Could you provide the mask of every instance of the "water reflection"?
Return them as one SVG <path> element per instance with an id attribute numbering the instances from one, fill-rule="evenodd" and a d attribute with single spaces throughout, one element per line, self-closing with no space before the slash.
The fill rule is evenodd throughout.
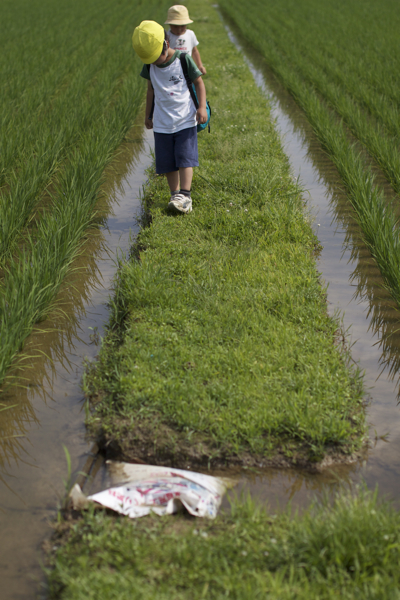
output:
<path id="1" fill-rule="evenodd" d="M 223 502 L 222 508 L 228 508 L 231 496 L 245 496 L 251 489 L 251 496 L 253 500 L 264 505 L 267 504 L 270 510 L 277 510 L 284 507 L 287 503 L 291 503 L 294 508 L 299 509 L 305 508 L 314 500 L 321 500 L 325 497 L 333 498 L 336 492 L 343 489 L 353 491 L 359 485 L 355 483 L 356 475 L 360 468 L 360 462 L 349 465 L 340 465 L 317 474 L 305 471 L 292 469 L 285 470 L 269 469 L 257 472 L 242 474 L 239 479 L 238 484 Z"/>

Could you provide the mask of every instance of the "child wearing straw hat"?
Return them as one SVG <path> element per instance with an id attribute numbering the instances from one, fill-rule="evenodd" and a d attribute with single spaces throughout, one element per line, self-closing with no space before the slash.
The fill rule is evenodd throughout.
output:
<path id="1" fill-rule="evenodd" d="M 188 74 L 195 87 L 198 100 L 198 109 L 194 106 L 184 74 L 180 57 L 181 52 L 170 48 L 166 33 L 161 25 L 153 21 L 143 21 L 135 28 L 132 39 L 133 48 L 144 64 L 140 75 L 148 80 L 145 122 L 146 129 L 154 129 L 156 169 L 157 174 L 166 174 L 171 194 L 168 208 L 181 213 L 192 212 L 191 186 L 193 174 L 193 167 L 199 166 L 197 142 L 197 124 L 207 123 L 206 93 L 201 73 L 191 57 L 187 54 L 182 58 L 186 63 Z"/>
<path id="2" fill-rule="evenodd" d="M 171 25 L 168 33 L 168 37 L 171 48 L 185 52 L 192 56 L 202 74 L 206 74 L 206 70 L 202 63 L 201 57 L 197 47 L 199 43 L 194 32 L 186 27 L 189 24 L 194 22 L 189 17 L 188 9 L 182 5 L 175 5 L 169 8 L 165 24 Z"/>

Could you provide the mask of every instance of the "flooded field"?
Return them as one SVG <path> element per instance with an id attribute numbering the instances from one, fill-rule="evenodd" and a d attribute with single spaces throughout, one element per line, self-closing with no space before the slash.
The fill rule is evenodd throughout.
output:
<path id="1" fill-rule="evenodd" d="M 40 565 L 42 541 L 51 534 L 51 523 L 65 492 L 64 482 L 68 476 L 63 444 L 71 455 L 73 476 L 83 467 L 92 444 L 85 440 L 83 396 L 81 389 L 81 381 L 85 358 L 94 359 L 108 314 L 107 302 L 116 268 L 115 260 L 118 252 L 124 256 L 130 248 L 132 237 L 139 228 L 136 217 L 140 212 L 139 194 L 146 177 L 144 170 L 152 163 L 148 148 L 153 138 L 136 126 L 128 136 L 129 140 L 109 171 L 104 201 L 99 205 L 99 216 L 103 224 L 100 230 L 90 233 L 81 256 L 75 265 L 77 269 L 62 289 L 57 307 L 65 313 L 46 320 L 38 328 L 49 333 L 34 332 L 24 350 L 39 356 L 23 371 L 21 380 L 24 387 L 11 389 L 3 400 L 10 408 L 0 413 L 1 460 L 0 465 L 1 492 L 0 499 L 0 579 L 2 583 L 1 599 L 33 598 L 43 575 Z"/>
<path id="2" fill-rule="evenodd" d="M 64 481 L 68 477 L 63 445 L 68 449 L 72 460 L 72 480 L 84 466 L 92 445 L 85 440 L 83 397 L 80 389 L 84 358 L 94 359 L 108 314 L 107 301 L 116 267 L 115 258 L 118 248 L 126 255 L 131 243 L 130 232 L 137 233 L 139 226 L 134 217 L 140 211 L 139 194 L 145 178 L 144 170 L 151 162 L 148 149 L 152 142 L 152 133 L 132 133 L 116 165 L 116 176 L 111 178 L 108 199 L 102 208 L 104 225 L 99 232 L 90 235 L 75 273 L 64 286 L 60 306 L 65 313 L 40 324 L 48 333 L 34 332 L 25 348 L 39 349 L 41 355 L 23 372 L 24 386 L 8 392 L 7 403 L 12 407 L 0 413 L 0 426 L 2 443 L 0 521 L 2 540 L 0 555 L 0 575 L 4 599 L 33 598 L 42 578 L 40 545 L 50 534 L 52 520 L 65 491 Z M 335 467 L 316 474 L 290 470 L 246 471 L 232 473 L 239 481 L 236 492 L 249 491 L 256 498 L 273 506 L 284 506 L 290 499 L 295 506 L 304 506 L 316 495 L 332 491 L 339 485 L 352 486 L 364 480 L 372 490 L 378 483 L 381 493 L 397 499 L 400 491 L 400 419 L 398 403 L 399 319 L 392 300 L 382 287 L 380 273 L 362 242 L 335 169 L 321 148 L 302 112 L 255 56 L 246 52 L 248 63 L 258 83 L 274 103 L 274 117 L 285 141 L 285 148 L 293 168 L 293 174 L 302 180 L 316 232 L 323 247 L 318 262 L 321 277 L 328 285 L 329 312 L 339 311 L 352 344 L 352 356 L 364 371 L 369 395 L 370 448 L 360 462 Z M 107 474 L 100 461 L 91 490 L 95 491 L 108 483 Z M 229 30 L 231 41 L 238 46 L 239 42 Z"/>

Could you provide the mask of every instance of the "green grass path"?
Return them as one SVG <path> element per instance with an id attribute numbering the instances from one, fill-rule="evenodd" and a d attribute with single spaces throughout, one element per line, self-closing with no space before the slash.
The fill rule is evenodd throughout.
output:
<path id="1" fill-rule="evenodd" d="M 171 216 L 165 211 L 168 195 L 165 179 L 151 176 L 143 197 L 150 225 L 142 230 L 131 261 L 122 265 L 112 301 L 113 317 L 97 363 L 88 369 L 85 385 L 92 398 L 91 430 L 121 456 L 185 466 L 218 462 L 308 463 L 333 452 L 342 457 L 361 445 L 365 428 L 361 380 L 346 367 L 344 356 L 335 344 L 336 323 L 327 317 L 324 291 L 320 285 L 313 255 L 316 243 L 304 211 L 301 191 L 291 176 L 288 163 L 270 117 L 269 106 L 258 91 L 243 60 L 228 40 L 222 24 L 208 1 L 188 3 L 208 75 L 205 83 L 213 109 L 213 133 L 199 136 L 201 167 L 197 170 L 193 186 L 194 212 L 187 216 Z M 377 501 L 376 495 L 354 489 L 354 496 L 343 493 L 297 515 L 285 510 L 276 515 L 255 506 L 250 499 L 233 501 L 232 511 L 210 521 L 181 516 L 161 518 L 152 516 L 134 520 L 90 509 L 80 519 L 61 523 L 53 539 L 49 573 L 49 596 L 59 600 L 195 600 L 206 599 L 262 600 L 400 599 L 399 586 L 400 513 Z"/>
<path id="2" fill-rule="evenodd" d="M 225 463 L 302 464 L 320 460 L 328 454 L 340 458 L 360 447 L 366 429 L 359 376 L 346 365 L 344 355 L 334 342 L 338 324 L 326 315 L 325 295 L 318 278 L 314 254 L 317 243 L 304 210 L 301 190 L 292 178 L 286 156 L 271 119 L 269 105 L 256 87 L 243 59 L 229 40 L 219 17 L 208 1 L 188 5 L 193 14 L 202 57 L 209 73 L 204 80 L 213 109 L 212 132 L 199 135 L 200 168 L 196 170 L 193 187 L 193 213 L 185 217 L 167 214 L 168 191 L 165 179 L 151 176 L 143 200 L 152 224 L 141 231 L 137 249 L 139 257 L 122 266 L 116 286 L 110 332 L 101 349 L 99 362 L 89 370 L 85 385 L 95 408 L 88 424 L 104 445 L 125 458 L 139 457 L 148 462 L 164 462 L 185 465 Z"/>

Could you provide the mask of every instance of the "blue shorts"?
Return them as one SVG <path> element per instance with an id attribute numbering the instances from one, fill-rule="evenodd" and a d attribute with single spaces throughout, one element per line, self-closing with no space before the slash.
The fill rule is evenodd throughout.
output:
<path id="1" fill-rule="evenodd" d="M 158 133 L 154 132 L 155 145 L 156 173 L 161 174 L 176 171 L 180 168 L 191 167 L 195 167 L 199 166 L 198 158 L 197 135 L 197 125 L 171 134 Z"/>

